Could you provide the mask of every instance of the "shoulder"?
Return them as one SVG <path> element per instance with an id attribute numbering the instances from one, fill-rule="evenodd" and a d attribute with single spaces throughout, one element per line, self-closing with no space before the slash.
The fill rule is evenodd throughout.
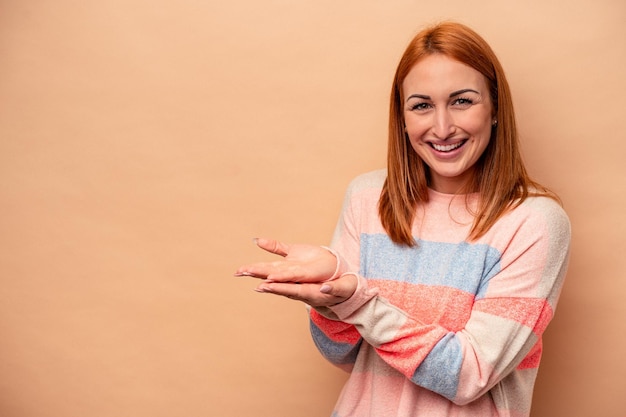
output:
<path id="1" fill-rule="evenodd" d="M 502 216 L 477 242 L 485 244 L 500 252 L 502 265 L 510 265 L 525 254 L 526 262 L 536 263 L 538 265 L 549 261 L 558 264 L 563 261 L 569 252 L 571 241 L 571 231 L 568 216 L 558 202 L 548 197 L 538 196 L 531 196 Z"/>
<path id="2" fill-rule="evenodd" d="M 377 170 L 371 171 L 360 175 L 354 178 L 349 184 L 348 189 L 349 194 L 355 194 L 361 192 L 365 190 L 381 190 L 383 186 L 386 179 L 387 173 L 387 169 L 379 169 Z"/>
<path id="3" fill-rule="evenodd" d="M 565 227 L 569 229 L 570 225 L 569 217 L 563 208 L 558 202 L 551 198 L 543 196 L 530 196 L 520 206 L 521 210 L 527 212 L 527 215 L 537 218 L 537 220 L 552 224 L 556 226 Z"/>
<path id="4" fill-rule="evenodd" d="M 518 206 L 505 215 L 502 219 L 505 223 L 513 224 L 518 228 L 522 228 L 540 234 L 547 234 L 560 241 L 570 241 L 571 227 L 569 217 L 563 208 L 558 202 L 551 198 L 543 196 L 531 196 L 526 199 Z"/>
<path id="5" fill-rule="evenodd" d="M 350 182 L 344 197 L 344 202 L 343 204 L 344 210 L 349 209 L 356 213 L 361 213 L 362 216 L 366 212 L 371 212 L 377 215 L 377 211 L 378 203 L 387 173 L 386 169 L 380 169 L 359 175 Z"/>

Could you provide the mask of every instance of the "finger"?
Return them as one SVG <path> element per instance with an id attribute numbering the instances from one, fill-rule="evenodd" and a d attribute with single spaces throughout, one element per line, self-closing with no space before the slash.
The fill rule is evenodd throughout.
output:
<path id="1" fill-rule="evenodd" d="M 284 257 L 288 255 L 289 251 L 289 245 L 286 244 L 273 239 L 261 238 L 255 238 L 254 240 L 257 246 L 267 251 Z"/>
<path id="2" fill-rule="evenodd" d="M 302 266 L 296 263 L 286 262 L 276 262 L 271 270 L 266 277 L 269 282 L 282 282 L 286 283 L 288 282 L 292 283 L 299 282 L 297 283 L 307 282 L 308 270 Z"/>
<path id="3" fill-rule="evenodd" d="M 247 276 L 266 279 L 269 281 L 288 282 L 294 282 L 298 280 L 299 272 L 301 269 L 299 266 L 289 262 L 280 260 L 282 261 L 263 262 L 242 266 L 235 271 L 235 276 Z"/>
<path id="4" fill-rule="evenodd" d="M 292 262 L 281 260 L 282 261 L 260 262 L 239 267 L 234 275 L 245 276 L 251 276 L 261 278 L 266 278 L 270 281 L 287 282 L 299 282 L 301 276 L 306 276 L 306 269 L 300 265 Z"/>
<path id="5" fill-rule="evenodd" d="M 276 270 L 274 263 L 270 262 L 265 263 L 258 263 L 242 266 L 237 269 L 234 275 L 239 277 L 244 276 L 266 279 L 270 274 Z"/>
<path id="6" fill-rule="evenodd" d="M 313 306 L 331 305 L 343 301 L 333 295 L 321 293 L 319 290 L 320 286 L 315 284 L 276 283 L 264 283 L 257 287 L 256 291 L 264 293 L 269 293 L 282 296 L 291 299 L 301 301 Z"/>
<path id="7" fill-rule="evenodd" d="M 335 281 L 323 283 L 320 288 L 319 291 L 325 294 L 331 295 L 345 300 L 351 297 L 354 293 L 357 287 L 358 279 L 353 275 L 347 275 Z"/>

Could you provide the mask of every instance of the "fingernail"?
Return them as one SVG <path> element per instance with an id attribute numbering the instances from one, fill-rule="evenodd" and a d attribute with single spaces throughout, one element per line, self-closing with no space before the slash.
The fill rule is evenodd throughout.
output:
<path id="1" fill-rule="evenodd" d="M 255 238 L 257 237 L 253 238 L 252 239 L 253 243 L 256 245 L 258 245 L 258 239 L 260 238 Z"/>
<path id="2" fill-rule="evenodd" d="M 326 284 L 325 284 L 321 286 L 319 291 L 323 293 L 327 294 L 331 292 L 332 288 L 330 285 Z"/>

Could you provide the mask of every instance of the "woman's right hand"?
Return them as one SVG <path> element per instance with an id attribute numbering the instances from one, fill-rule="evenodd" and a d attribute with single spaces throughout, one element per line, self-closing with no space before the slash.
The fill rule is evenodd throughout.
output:
<path id="1" fill-rule="evenodd" d="M 255 290 L 262 293 L 269 293 L 304 302 L 314 307 L 335 305 L 344 301 L 351 297 L 357 289 L 358 279 L 353 273 L 337 277 L 339 259 L 327 249 L 319 246 L 300 244 L 289 245 L 272 239 L 256 239 L 256 243 L 260 248 L 283 257 L 280 261 L 263 262 L 242 266 L 235 271 L 235 276 L 248 276 L 264 280 Z"/>
<path id="2" fill-rule="evenodd" d="M 287 244 L 271 239 L 255 239 L 257 246 L 271 253 L 279 255 L 284 259 L 270 262 L 263 262 L 242 266 L 235 272 L 235 276 L 249 276 L 264 279 L 268 282 L 320 283 L 332 279 L 337 271 L 338 260 L 336 256 L 327 249 L 319 246 L 302 244 Z"/>

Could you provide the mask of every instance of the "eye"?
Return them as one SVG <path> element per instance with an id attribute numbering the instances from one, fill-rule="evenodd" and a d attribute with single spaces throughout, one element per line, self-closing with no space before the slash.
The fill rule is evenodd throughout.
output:
<path id="1" fill-rule="evenodd" d="M 471 106 L 474 102 L 472 99 L 465 97 L 459 97 L 454 100 L 453 99 L 452 105 L 454 105 L 458 107 L 467 107 Z"/>
<path id="2" fill-rule="evenodd" d="M 414 104 L 409 108 L 413 111 L 424 111 L 430 108 L 432 106 L 428 103 L 424 102 L 419 102 Z"/>

